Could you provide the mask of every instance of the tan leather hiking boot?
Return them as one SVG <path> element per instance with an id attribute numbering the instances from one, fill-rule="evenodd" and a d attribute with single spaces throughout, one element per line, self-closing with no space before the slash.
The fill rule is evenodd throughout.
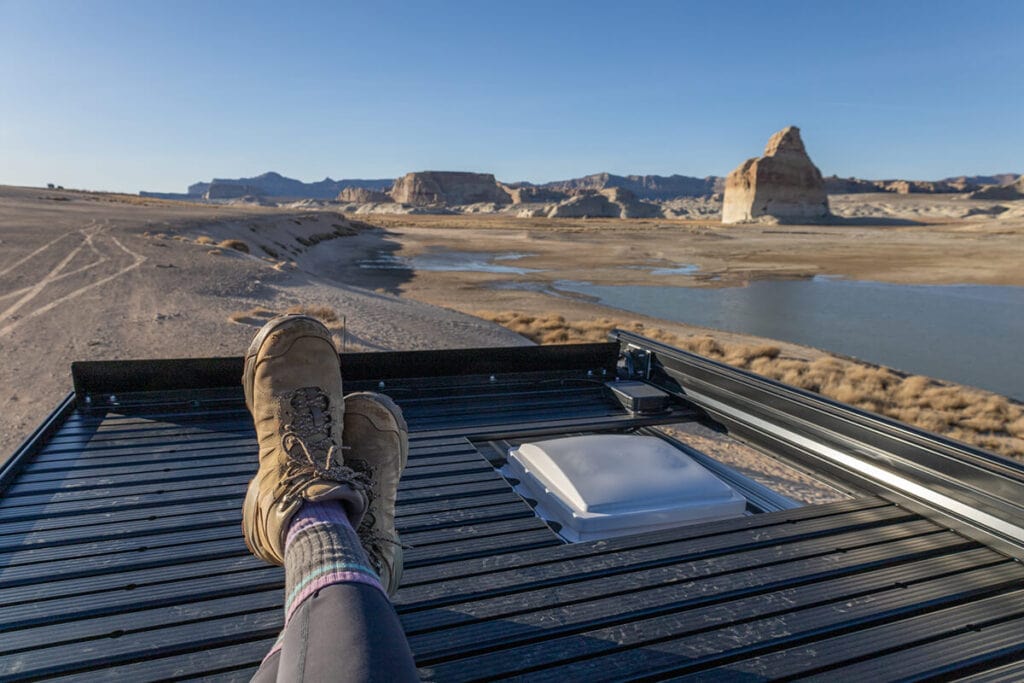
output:
<path id="1" fill-rule="evenodd" d="M 355 529 L 366 510 L 366 478 L 345 466 L 342 450 L 344 403 L 339 358 L 329 332 L 322 323 L 308 316 L 290 315 L 271 319 L 255 336 L 246 355 L 243 381 L 246 403 L 253 417 L 259 444 L 259 468 L 248 489 L 243 508 L 243 534 L 250 550 L 258 557 L 273 564 L 283 565 L 285 540 L 290 520 L 305 501 L 339 501 Z"/>
<path id="2" fill-rule="evenodd" d="M 345 396 L 346 406 L 344 425 L 347 446 L 346 463 L 353 469 L 369 478 L 369 502 L 363 522 L 358 528 L 360 540 L 388 595 L 393 595 L 399 587 L 403 568 L 403 551 L 394 523 L 397 487 L 408 458 L 408 429 L 400 409 L 388 396 L 367 392 L 358 392 Z"/>

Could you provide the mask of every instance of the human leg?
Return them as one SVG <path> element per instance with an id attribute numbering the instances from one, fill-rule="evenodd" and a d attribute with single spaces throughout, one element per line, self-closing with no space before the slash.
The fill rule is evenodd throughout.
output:
<path id="1" fill-rule="evenodd" d="M 253 680 L 416 680 L 415 666 L 399 622 L 376 572 L 381 571 L 393 593 L 401 572 L 401 554 L 376 552 L 372 563 L 360 543 L 356 527 L 378 543 L 392 535 L 398 548 L 393 526 L 394 493 L 407 450 L 404 420 L 394 404 L 363 398 L 354 401 L 352 415 L 344 415 L 337 355 L 326 329 L 310 318 L 295 316 L 271 321 L 256 337 L 246 358 L 245 384 L 247 404 L 253 414 L 260 443 L 260 468 L 248 491 L 242 525 L 247 544 L 258 557 L 286 567 L 286 628 Z M 361 471 L 352 470 L 345 461 L 341 437 L 350 427 L 355 440 L 349 452 L 355 454 Z M 368 505 L 383 523 L 359 524 Z"/>

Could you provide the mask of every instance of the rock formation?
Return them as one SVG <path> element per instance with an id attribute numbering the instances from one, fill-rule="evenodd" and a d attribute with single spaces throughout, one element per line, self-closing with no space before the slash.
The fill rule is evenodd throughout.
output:
<path id="1" fill-rule="evenodd" d="M 349 203 L 381 203 L 393 201 L 390 195 L 386 192 L 371 189 L 363 187 L 348 187 L 341 190 L 337 197 L 337 201 Z"/>
<path id="2" fill-rule="evenodd" d="M 543 187 L 530 185 L 522 185 L 518 186 L 502 186 L 511 198 L 513 204 L 546 203 L 563 201 L 568 198 L 568 194 L 564 192 Z"/>
<path id="3" fill-rule="evenodd" d="M 619 218 L 622 210 L 620 206 L 612 202 L 605 196 L 597 192 L 585 192 L 569 198 L 552 207 L 548 214 L 549 218 L 590 218 L 594 217 Z"/>
<path id="4" fill-rule="evenodd" d="M 645 218 L 660 217 L 664 214 L 660 206 L 638 200 L 631 191 L 620 188 L 611 188 L 599 191 L 579 191 L 576 195 L 561 202 L 550 209 L 547 215 L 552 218 Z"/>
<path id="5" fill-rule="evenodd" d="M 492 202 L 496 204 L 510 204 L 512 200 L 508 193 L 499 186 L 493 174 L 486 174 L 462 172 L 444 172 L 429 171 L 409 173 L 396 181 L 391 191 L 393 201 L 421 206 L 441 204 L 449 206 L 471 204 L 482 202 Z"/>
<path id="6" fill-rule="evenodd" d="M 797 127 L 790 126 L 771 136 L 762 157 L 749 159 L 731 172 L 726 179 L 722 216 L 723 223 L 735 223 L 754 220 L 765 215 L 789 221 L 820 220 L 830 215 L 828 201 L 821 173 L 808 156 Z"/>
<path id="7" fill-rule="evenodd" d="M 245 194 L 259 195 L 283 199 L 311 199 L 334 200 L 342 189 L 350 187 L 361 187 L 373 190 L 386 191 L 393 183 L 393 179 L 357 179 L 335 180 L 327 178 L 321 181 L 307 183 L 283 176 L 275 172 L 268 172 L 254 177 L 232 179 L 216 178 L 210 183 L 202 182 L 194 183 L 188 187 L 188 194 L 198 198 L 210 192 L 214 185 L 232 185 L 248 187 L 251 191 Z M 214 194 L 220 194 L 223 190 L 214 188 Z"/>
<path id="8" fill-rule="evenodd" d="M 259 188 L 253 186 L 215 180 L 208 187 L 206 191 L 203 195 L 203 198 L 208 200 L 231 199 L 235 199 L 247 196 L 256 196 L 262 194 Z"/>
<path id="9" fill-rule="evenodd" d="M 566 193 L 584 190 L 602 190 L 616 187 L 629 190 L 642 199 L 662 200 L 683 197 L 708 196 L 722 190 L 724 178 L 714 176 L 701 178 L 678 175 L 667 176 L 649 175 L 636 175 L 622 176 L 606 173 L 600 173 L 563 181 L 555 181 L 539 186 L 541 188 Z"/>
<path id="10" fill-rule="evenodd" d="M 1024 199 L 1024 174 L 1015 181 L 1000 185 L 989 185 L 976 190 L 967 196 L 971 199 L 1008 200 Z"/>
<path id="11" fill-rule="evenodd" d="M 879 181 L 866 180 L 853 177 L 843 178 L 834 175 L 825 178 L 824 183 L 825 189 L 828 194 L 840 194 L 873 193 L 883 191 L 878 184 Z"/>
<path id="12" fill-rule="evenodd" d="M 620 207 L 620 218 L 651 218 L 663 216 L 663 209 L 656 204 L 640 201 L 632 191 L 622 188 L 614 187 L 600 191 L 600 193 L 614 203 Z"/>

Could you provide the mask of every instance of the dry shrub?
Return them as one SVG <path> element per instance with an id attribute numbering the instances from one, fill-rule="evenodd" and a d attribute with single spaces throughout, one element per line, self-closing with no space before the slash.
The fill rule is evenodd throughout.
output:
<path id="1" fill-rule="evenodd" d="M 335 341 L 341 349 L 344 342 L 345 321 L 334 309 L 327 306 L 298 304 L 289 307 L 283 312 L 289 314 L 302 314 L 314 317 L 324 323 L 326 327 L 334 333 Z M 240 311 L 232 313 L 227 317 L 230 322 L 260 327 L 269 320 L 282 313 L 265 307 L 255 307 L 245 311 Z"/>
<path id="2" fill-rule="evenodd" d="M 212 245 L 216 243 L 214 239 L 210 237 L 205 235 L 201 235 L 195 239 L 195 243 L 202 245 Z"/>
<path id="3" fill-rule="evenodd" d="M 212 255 L 217 256 L 222 255 L 224 252 L 220 249 L 215 248 L 208 251 L 208 255 Z"/>
<path id="4" fill-rule="evenodd" d="M 228 248 L 247 254 L 250 253 L 248 245 L 243 241 L 235 239 L 227 239 L 222 241 L 218 245 L 219 247 Z"/>
<path id="5" fill-rule="evenodd" d="M 232 313 L 227 317 L 230 322 L 260 327 L 272 318 L 279 314 L 276 311 L 262 307 L 255 307 L 245 311 L 240 311 Z"/>
<path id="6" fill-rule="evenodd" d="M 610 331 L 617 328 L 632 331 L 701 355 L 752 371 L 763 376 L 920 427 L 1000 454 L 1024 459 L 1024 406 L 1007 398 L 967 387 L 947 384 L 919 375 L 906 376 L 893 370 L 826 355 L 812 360 L 785 357 L 776 345 L 752 346 L 726 343 L 707 335 L 682 337 L 658 328 L 647 328 L 636 320 L 615 320 L 603 317 L 590 320 L 570 321 L 559 315 L 484 311 L 476 315 L 500 324 L 538 343 L 547 344 L 604 341 Z"/>

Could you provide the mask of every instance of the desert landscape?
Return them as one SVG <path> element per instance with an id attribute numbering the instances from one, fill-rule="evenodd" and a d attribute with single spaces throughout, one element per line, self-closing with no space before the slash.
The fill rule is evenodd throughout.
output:
<path id="1" fill-rule="evenodd" d="M 0 453 L 9 454 L 70 389 L 69 365 L 74 360 L 239 355 L 256 329 L 277 312 L 304 310 L 326 318 L 346 350 L 460 347 L 600 340 L 614 327 L 632 329 L 715 358 L 1011 456 L 1024 457 L 1024 414 L 1020 403 L 992 393 L 837 356 L 818 349 L 651 317 L 603 306 L 590 297 L 560 290 L 557 282 L 651 285 L 653 269 L 661 286 L 720 288 L 767 280 L 800 280 L 822 275 L 887 283 L 1024 286 L 1024 200 L 970 196 L 970 192 L 860 192 L 829 195 L 830 216 L 780 220 L 769 217 L 732 225 L 721 222 L 723 199 L 712 179 L 697 197 L 639 199 L 630 191 L 585 188 L 540 211 L 510 201 L 507 205 L 455 204 L 435 192 L 424 206 L 378 201 L 382 190 L 343 188 L 337 200 L 252 198 L 183 200 L 38 188 L 0 187 L 0 349 L 4 354 Z M 465 174 L 449 191 L 476 200 L 480 178 Z M 658 216 L 624 218 L 640 204 L 657 208 Z M 402 186 L 408 200 L 423 179 L 411 173 Z M 558 210 L 568 202 L 585 215 L 572 217 Z M 610 204 L 620 215 L 601 215 Z M 499 185 L 490 177 L 485 192 Z"/>

